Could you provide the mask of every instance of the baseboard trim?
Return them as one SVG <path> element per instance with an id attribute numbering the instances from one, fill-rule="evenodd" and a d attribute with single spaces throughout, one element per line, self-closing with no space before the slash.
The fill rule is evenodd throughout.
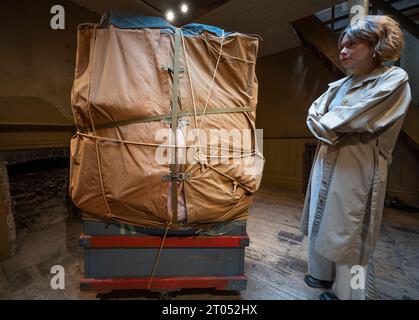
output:
<path id="1" fill-rule="evenodd" d="M 417 193 L 399 190 L 391 189 L 387 189 L 387 193 L 392 196 L 396 197 L 410 206 L 419 207 L 419 194 Z"/>
<path id="2" fill-rule="evenodd" d="M 272 186 L 296 192 L 302 192 L 303 184 L 303 180 L 301 179 L 296 179 L 279 177 L 265 176 L 264 176 L 262 180 L 262 185 Z"/>

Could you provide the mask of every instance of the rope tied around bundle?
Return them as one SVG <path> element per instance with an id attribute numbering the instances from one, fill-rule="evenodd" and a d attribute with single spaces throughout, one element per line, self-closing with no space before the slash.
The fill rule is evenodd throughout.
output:
<path id="1" fill-rule="evenodd" d="M 184 148 L 194 148 L 193 160 L 185 171 L 185 173 L 191 170 L 193 165 L 199 164 L 202 170 L 208 167 L 228 178 L 233 182 L 234 188 L 233 195 L 238 185 L 247 189 L 246 187 L 235 181 L 235 179 L 222 172 L 210 165 L 208 159 L 219 157 L 228 159 L 250 157 L 255 155 L 255 150 L 241 150 L 221 148 L 217 146 L 204 146 L 209 150 L 215 149 L 220 150 L 225 150 L 230 153 L 225 156 L 216 156 L 212 154 L 207 154 L 203 151 L 203 147 L 198 143 L 200 133 L 206 118 L 207 113 L 213 113 L 213 110 L 208 111 L 209 102 L 213 93 L 214 85 L 221 58 L 223 56 L 241 61 L 247 63 L 255 64 L 255 62 L 228 55 L 223 52 L 225 39 L 225 33 L 223 29 L 220 44 L 220 49 L 216 48 L 201 35 L 197 35 L 216 53 L 216 61 L 206 97 L 203 110 L 200 110 L 201 117 L 199 119 L 196 103 L 193 82 L 190 71 L 189 62 L 190 58 L 186 50 L 185 39 L 182 29 L 178 28 L 177 31 L 180 35 L 185 63 L 185 68 L 187 72 L 192 101 L 194 123 L 197 130 L 192 144 L 183 146 L 176 145 L 176 139 L 174 144 L 167 144 L 147 143 L 139 141 L 132 141 L 126 140 L 120 135 L 115 138 L 102 137 L 97 132 L 98 129 L 94 122 L 92 111 L 91 90 L 92 79 L 95 68 L 96 30 L 98 25 L 93 25 L 92 40 L 90 44 L 90 63 L 89 78 L 87 90 L 87 108 L 89 116 L 91 131 L 87 133 L 83 133 L 79 127 L 76 133 L 77 136 L 94 140 L 101 192 L 107 212 L 107 220 L 118 221 L 118 217 L 113 214 L 106 194 L 105 185 L 103 174 L 100 145 L 104 142 L 119 143 L 123 144 L 153 147 L 166 147 L 171 149 Z M 160 222 L 144 219 L 136 219 L 132 220 L 133 224 L 141 222 L 142 225 L 153 225 L 163 227 L 164 225 Z M 176 220 L 170 222 L 171 226 L 180 226 Z M 239 109 L 250 109 L 250 107 L 242 108 L 236 107 Z M 233 112 L 227 108 L 225 112 Z M 179 112 L 178 116 L 183 116 L 182 112 Z M 247 115 L 245 110 L 239 110 Z M 222 108 L 218 112 L 222 113 Z"/>

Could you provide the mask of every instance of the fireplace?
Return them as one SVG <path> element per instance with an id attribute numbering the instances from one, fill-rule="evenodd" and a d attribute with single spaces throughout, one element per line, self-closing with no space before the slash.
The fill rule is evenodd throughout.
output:
<path id="1" fill-rule="evenodd" d="M 69 148 L 52 148 L 48 149 L 15 151 L 0 152 L 0 190 L 2 194 L 3 208 L 5 208 L 7 229 L 12 255 L 18 247 L 16 239 L 19 232 L 31 232 L 41 230 L 50 225 L 65 221 L 69 215 L 78 213 L 68 196 L 69 158 Z"/>

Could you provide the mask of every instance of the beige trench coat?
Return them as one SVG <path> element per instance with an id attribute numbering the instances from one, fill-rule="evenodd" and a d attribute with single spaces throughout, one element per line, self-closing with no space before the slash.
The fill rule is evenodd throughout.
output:
<path id="1" fill-rule="evenodd" d="M 313 103 L 308 112 L 307 125 L 319 142 L 314 161 L 323 163 L 323 176 L 318 199 L 310 199 L 311 177 L 308 185 L 301 221 L 301 231 L 308 236 L 308 216 L 311 201 L 315 201 L 315 214 L 310 243 L 314 246 L 314 250 L 324 257 L 337 263 L 366 265 L 376 243 L 380 228 L 386 188 L 388 167 L 391 163 L 392 153 L 406 113 L 411 101 L 411 96 L 407 73 L 400 68 L 380 66 L 361 81 L 348 88 L 341 105 L 328 112 L 328 107 L 339 89 L 348 78 L 344 78 L 329 84 L 328 90 Z"/>

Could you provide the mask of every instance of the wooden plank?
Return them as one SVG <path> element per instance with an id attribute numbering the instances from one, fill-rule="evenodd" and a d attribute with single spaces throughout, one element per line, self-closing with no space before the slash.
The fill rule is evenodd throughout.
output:
<path id="1" fill-rule="evenodd" d="M 412 190 L 416 190 L 418 178 L 418 171 L 413 169 L 419 167 L 419 157 L 410 150 L 404 146 L 402 150 L 403 154 L 402 172 L 401 177 L 401 190 L 408 191 Z"/>
<path id="2" fill-rule="evenodd" d="M 276 139 L 271 137 L 271 138 L 264 139 L 264 154 L 266 159 L 263 178 L 264 182 L 281 188 L 285 188 L 299 192 L 302 188 L 303 180 L 303 159 L 304 147 L 307 142 L 310 142 L 314 139 L 308 138 L 286 138 Z"/>
<path id="3" fill-rule="evenodd" d="M 9 257 L 10 255 L 10 246 L 8 234 L 8 230 L 6 222 L 6 209 L 5 207 L 2 186 L 0 183 L 0 261 L 5 259 Z"/>
<path id="4" fill-rule="evenodd" d="M 272 295 L 272 291 L 278 293 L 278 299 L 317 299 L 322 290 L 315 290 L 306 286 L 303 281 L 304 276 L 307 271 L 307 239 L 303 237 L 298 227 L 304 197 L 300 194 L 288 192 L 272 187 L 263 186 L 258 192 L 250 210 L 247 229 L 250 239 L 250 245 L 246 251 L 246 258 L 245 273 L 250 278 L 254 278 L 268 288 L 265 294 L 262 289 L 250 296 L 254 298 L 258 298 Z M 419 299 L 419 269 L 417 249 L 419 242 L 419 217 L 410 213 L 391 209 L 385 209 L 381 234 L 375 253 L 376 279 L 379 299 Z"/>
<path id="5" fill-rule="evenodd" d="M 419 172 L 417 169 L 419 166 L 419 158 L 416 152 L 410 148 L 403 139 L 399 138 L 393 153 L 393 160 L 389 170 L 388 177 L 387 192 L 391 195 L 396 197 L 410 205 L 419 206 Z"/>
<path id="6" fill-rule="evenodd" d="M 341 65 L 339 60 L 339 56 L 337 48 L 338 40 L 338 35 L 334 33 L 318 18 L 314 15 L 311 15 L 293 22 L 292 25 L 297 32 L 303 35 L 304 39 L 315 47 L 332 63 L 336 69 L 340 70 L 341 73 L 345 74 L 345 69 Z"/>

